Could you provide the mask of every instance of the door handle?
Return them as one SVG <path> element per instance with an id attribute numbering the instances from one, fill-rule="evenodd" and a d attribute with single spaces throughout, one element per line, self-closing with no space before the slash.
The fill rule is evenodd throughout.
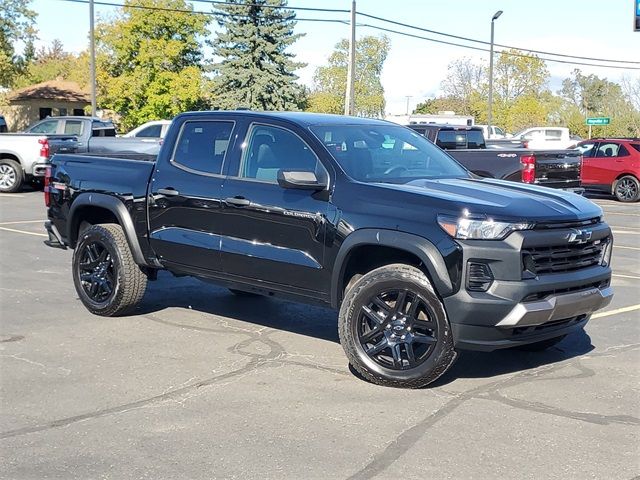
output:
<path id="1" fill-rule="evenodd" d="M 169 188 L 162 188 L 158 189 L 157 193 L 166 196 L 178 196 L 180 192 L 171 187 L 167 187 Z"/>
<path id="2" fill-rule="evenodd" d="M 229 197 L 225 199 L 225 202 L 232 205 L 241 207 L 245 206 L 249 206 L 251 204 L 250 200 L 247 199 L 243 197 L 237 196 L 239 197 Z"/>

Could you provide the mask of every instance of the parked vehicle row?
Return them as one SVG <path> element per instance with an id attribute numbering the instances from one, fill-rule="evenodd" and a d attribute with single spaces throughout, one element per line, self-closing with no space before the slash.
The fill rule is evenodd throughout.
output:
<path id="1" fill-rule="evenodd" d="M 472 172 L 481 177 L 495 178 L 556 188 L 580 190 L 580 171 L 582 158 L 579 150 L 534 150 L 515 147 L 511 148 L 490 149 L 486 147 L 482 129 L 478 127 L 426 124 L 428 125 L 409 125 L 412 129 L 423 135 L 445 151 Z"/>
<path id="2" fill-rule="evenodd" d="M 592 313 L 611 302 L 611 228 L 602 220 L 603 210 L 587 199 L 569 192 L 475 176 L 417 132 L 384 121 L 332 115 L 219 111 L 183 113 L 174 119 L 156 161 L 146 162 L 62 154 L 54 156 L 45 186 L 50 246 L 74 248 L 72 276 L 79 299 L 94 314 L 108 316 L 132 313 L 159 270 L 197 277 L 224 285 L 234 293 L 271 295 L 339 308 L 339 337 L 351 365 L 369 381 L 384 385 L 417 388 L 433 382 L 451 367 L 459 349 L 491 350 L 516 346 L 542 350 L 585 326 Z"/>
<path id="3" fill-rule="evenodd" d="M 24 184 L 42 178 L 51 156 L 56 153 L 77 153 L 97 155 L 108 155 L 124 158 L 146 160 L 155 159 L 159 150 L 160 138 L 117 138 L 115 128 L 111 122 L 92 117 L 78 116 L 47 117 L 30 127 L 24 133 L 0 134 L 0 192 L 7 193 L 20 191 Z"/>

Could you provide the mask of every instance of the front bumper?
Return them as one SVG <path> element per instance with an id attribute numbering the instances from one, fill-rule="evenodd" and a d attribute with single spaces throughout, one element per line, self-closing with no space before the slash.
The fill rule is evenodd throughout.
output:
<path id="1" fill-rule="evenodd" d="M 461 241 L 464 266 L 469 262 L 482 262 L 489 266 L 494 278 L 487 291 L 470 291 L 466 280 L 467 270 L 463 267 L 463 277 L 460 289 L 454 294 L 443 299 L 457 348 L 488 351 L 536 342 L 567 334 L 583 328 L 592 313 L 608 305 L 612 300 L 611 270 L 608 266 L 600 264 L 564 271 L 534 275 L 523 267 L 523 253 L 532 247 L 540 245 L 554 245 L 570 231 L 559 230 L 516 232 L 500 242 L 472 241 Z M 593 237 L 611 240 L 610 229 L 605 225 L 593 226 Z"/>

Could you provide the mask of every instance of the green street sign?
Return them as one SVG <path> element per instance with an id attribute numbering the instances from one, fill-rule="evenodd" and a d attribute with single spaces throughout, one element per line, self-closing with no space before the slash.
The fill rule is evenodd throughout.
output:
<path id="1" fill-rule="evenodd" d="M 610 118 L 608 117 L 597 117 L 593 118 L 587 118 L 586 121 L 586 125 L 609 125 L 610 123 Z"/>

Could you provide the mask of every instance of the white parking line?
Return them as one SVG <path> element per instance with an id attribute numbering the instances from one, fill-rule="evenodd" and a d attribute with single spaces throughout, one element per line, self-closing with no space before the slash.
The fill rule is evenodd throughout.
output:
<path id="1" fill-rule="evenodd" d="M 46 221 L 44 220 L 27 220 L 25 221 L 16 221 L 4 222 L 0 222 L 0 225 L 9 225 L 18 224 L 37 223 L 43 223 Z"/>
<path id="2" fill-rule="evenodd" d="M 640 250 L 640 248 L 636 247 L 627 246 L 619 245 L 615 245 L 614 243 L 614 249 L 625 249 L 636 250 Z"/>
<path id="3" fill-rule="evenodd" d="M 632 235 L 640 235 L 640 231 L 619 230 L 613 230 L 611 231 L 615 234 Z"/>
<path id="4" fill-rule="evenodd" d="M 48 235 L 46 234 L 41 233 L 31 232 L 20 230 L 4 227 L 0 227 L 0 230 L 7 231 L 15 233 L 18 233 L 30 235 L 44 237 L 48 237 Z"/>
<path id="5" fill-rule="evenodd" d="M 640 217 L 640 214 L 630 213 L 614 212 L 606 211 L 605 209 L 605 217 L 608 215 L 614 215 L 629 216 L 633 216 Z"/>
<path id="6" fill-rule="evenodd" d="M 592 315 L 591 319 L 601 318 L 627 312 L 633 311 L 640 310 L 640 304 L 630 306 L 602 312 Z"/>
<path id="7" fill-rule="evenodd" d="M 613 277 L 626 278 L 631 279 L 635 279 L 640 280 L 640 276 L 636 276 L 620 274 L 612 274 Z"/>

